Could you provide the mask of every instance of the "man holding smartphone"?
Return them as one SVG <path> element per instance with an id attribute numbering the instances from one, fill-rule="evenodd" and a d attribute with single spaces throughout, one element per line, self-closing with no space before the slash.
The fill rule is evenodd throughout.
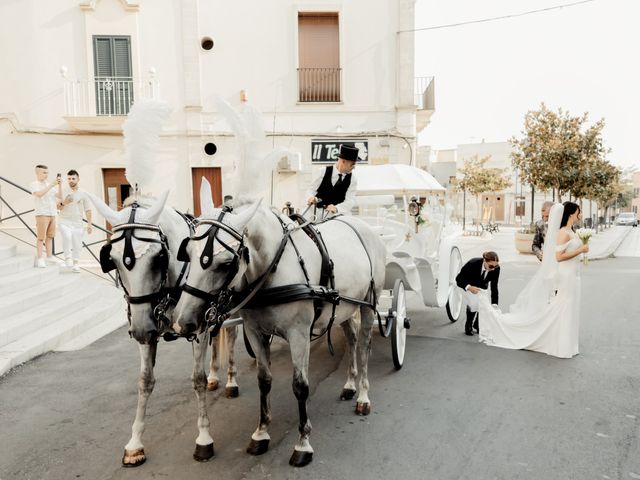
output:
<path id="1" fill-rule="evenodd" d="M 58 196 L 59 216 L 59 225 L 63 240 L 63 247 L 66 266 L 71 268 L 74 273 L 80 273 L 79 262 L 84 231 L 83 219 L 86 214 L 87 222 L 87 231 L 90 235 L 92 231 L 92 213 L 86 195 L 78 188 L 79 180 L 79 173 L 75 170 L 68 170 L 67 177 L 68 186 L 61 190 Z"/>
<path id="2" fill-rule="evenodd" d="M 36 180 L 30 184 L 30 189 L 34 198 L 34 208 L 36 223 L 36 244 L 37 256 L 36 267 L 41 268 L 45 268 L 46 264 L 45 260 L 42 256 L 44 243 L 47 259 L 48 263 L 55 263 L 52 248 L 55 235 L 56 221 L 56 193 L 54 188 L 60 185 L 61 180 L 59 174 L 54 184 L 47 181 L 48 175 L 48 167 L 45 165 L 37 165 L 35 168 Z"/>

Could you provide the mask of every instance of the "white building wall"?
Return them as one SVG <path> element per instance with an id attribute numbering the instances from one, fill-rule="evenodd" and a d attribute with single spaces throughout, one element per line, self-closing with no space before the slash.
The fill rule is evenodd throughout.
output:
<path id="1" fill-rule="evenodd" d="M 302 153 L 302 173 L 274 173 L 273 203 L 280 206 L 286 199 L 301 204 L 308 181 L 325 166 L 311 166 L 311 138 L 355 138 L 368 140 L 370 163 L 413 162 L 416 154 L 413 94 L 413 34 L 396 35 L 398 30 L 414 26 L 414 0 L 339 0 L 331 2 L 282 0 L 239 2 L 211 2 L 203 0 L 108 0 L 43 2 L 29 0 L 0 3 L 3 27 L 0 31 L 0 63 L 4 66 L 0 81 L 0 174 L 26 186 L 32 180 L 34 164 L 48 163 L 52 174 L 74 168 L 81 172 L 83 187 L 102 196 L 102 168 L 123 166 L 122 136 L 118 134 L 104 135 L 77 132 L 64 120 L 63 67 L 69 80 L 90 80 L 94 74 L 92 35 L 130 35 L 134 79 L 146 79 L 152 69 L 160 85 L 161 97 L 174 108 L 163 135 L 159 163 L 168 174 L 161 179 L 172 188 L 171 204 L 186 210 L 192 208 L 191 166 L 221 166 L 223 171 L 223 185 L 237 154 L 236 145 L 225 122 L 216 114 L 213 100 L 217 95 L 241 109 L 240 92 L 244 89 L 252 105 L 263 112 L 269 147 L 283 146 Z M 297 11 L 339 11 L 342 103 L 336 104 L 298 104 L 297 99 Z M 199 42 L 205 35 L 212 38 L 215 46 L 209 52 L 202 49 Z M 215 156 L 204 155 L 203 145 L 213 141 L 219 149 Z M 168 162 L 175 161 L 175 173 Z"/>

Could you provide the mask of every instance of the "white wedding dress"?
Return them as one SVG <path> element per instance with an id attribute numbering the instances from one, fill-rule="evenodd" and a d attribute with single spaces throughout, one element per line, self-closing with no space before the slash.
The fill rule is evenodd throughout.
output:
<path id="1" fill-rule="evenodd" d="M 552 208 L 549 223 L 549 228 L 545 239 L 543 265 L 519 295 L 514 305 L 510 307 L 509 313 L 503 313 L 492 306 L 487 292 L 479 293 L 479 339 L 488 345 L 512 349 L 523 349 L 545 353 L 559 358 L 570 358 L 579 353 L 578 344 L 581 283 L 580 284 L 581 254 L 563 262 L 556 262 L 555 251 L 573 251 L 580 247 L 582 242 L 574 233 L 570 232 L 571 239 L 563 245 L 556 245 L 563 208 L 559 203 Z"/>

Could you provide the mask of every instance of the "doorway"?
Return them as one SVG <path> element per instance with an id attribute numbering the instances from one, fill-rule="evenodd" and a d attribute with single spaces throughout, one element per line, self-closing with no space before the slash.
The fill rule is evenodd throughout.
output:
<path id="1" fill-rule="evenodd" d="M 490 216 L 491 216 L 490 220 L 504 222 L 504 217 L 505 203 L 503 194 L 484 194 L 482 199 L 482 203 L 483 211 L 487 211 L 487 210 L 491 212 Z"/>
<path id="2" fill-rule="evenodd" d="M 222 204 L 222 192 L 221 171 L 221 167 L 194 167 L 192 171 L 193 201 L 193 208 L 194 214 L 197 218 L 201 215 L 200 202 L 200 190 L 203 176 L 211 185 L 212 194 L 215 207 L 220 207 Z"/>
<path id="3" fill-rule="evenodd" d="M 102 171 L 103 177 L 104 199 L 105 203 L 113 210 L 118 211 L 122 209 L 124 201 L 128 198 L 131 192 L 131 187 L 126 178 L 124 168 L 103 168 Z M 107 229 L 111 230 L 111 225 L 107 222 Z"/>

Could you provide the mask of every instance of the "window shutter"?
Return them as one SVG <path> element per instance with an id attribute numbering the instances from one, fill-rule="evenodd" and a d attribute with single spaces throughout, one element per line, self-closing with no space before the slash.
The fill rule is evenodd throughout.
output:
<path id="1" fill-rule="evenodd" d="M 113 76 L 113 67 L 111 51 L 111 39 L 107 37 L 94 37 L 94 51 L 95 73 L 95 77 L 109 77 Z"/>
<path id="2" fill-rule="evenodd" d="M 113 55 L 115 68 L 114 75 L 119 78 L 125 77 L 129 79 L 132 75 L 131 70 L 130 45 L 130 38 L 113 38 Z"/>

